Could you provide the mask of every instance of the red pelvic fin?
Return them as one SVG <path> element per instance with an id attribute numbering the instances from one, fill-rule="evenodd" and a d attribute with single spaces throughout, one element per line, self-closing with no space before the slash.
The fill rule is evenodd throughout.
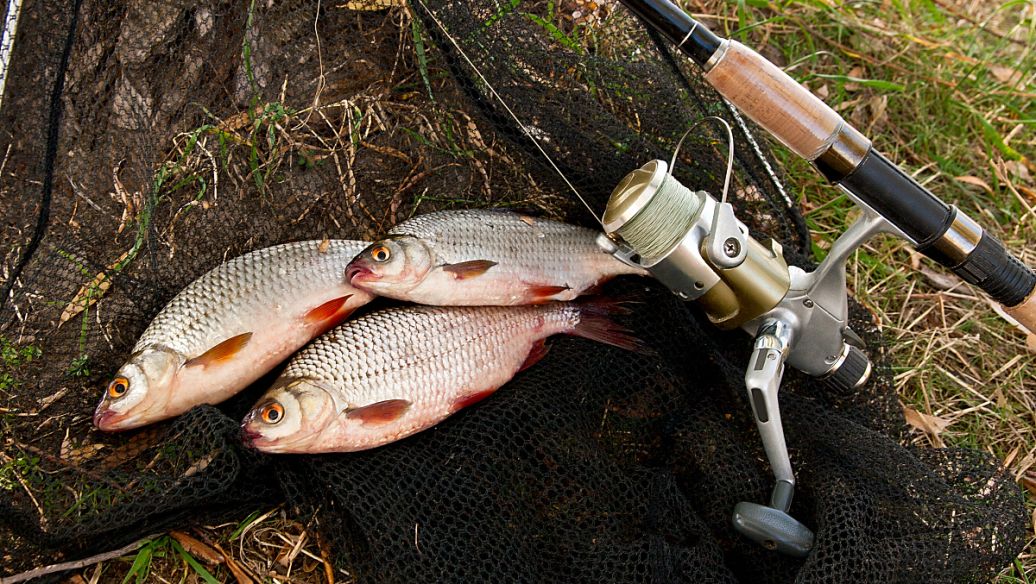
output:
<path id="1" fill-rule="evenodd" d="M 518 370 L 520 372 L 532 366 L 545 357 L 548 352 L 548 347 L 546 344 L 545 339 L 540 339 L 534 343 L 527 357 Z"/>
<path id="2" fill-rule="evenodd" d="M 184 366 L 209 366 L 223 363 L 231 359 L 248 343 L 252 336 L 253 332 L 248 332 L 230 338 L 221 342 L 200 355 L 186 362 Z"/>
<path id="3" fill-rule="evenodd" d="M 442 267 L 445 272 L 453 274 L 456 279 L 461 280 L 475 277 L 484 273 L 492 267 L 498 264 L 497 262 L 486 260 L 472 260 L 453 264 L 447 264 Z"/>
<path id="4" fill-rule="evenodd" d="M 451 411 L 455 412 L 475 404 L 495 393 L 496 389 L 491 389 L 478 392 L 464 396 L 455 400 L 451 406 Z"/>
<path id="5" fill-rule="evenodd" d="M 346 418 L 358 420 L 362 423 L 375 425 L 386 424 L 394 421 L 398 419 L 408 410 L 411 405 L 410 401 L 399 399 L 392 399 L 379 402 L 347 411 Z"/>
<path id="6" fill-rule="evenodd" d="M 565 292 L 571 289 L 569 286 L 545 285 L 541 285 L 529 284 L 528 295 L 531 303 L 544 303 L 552 300 L 555 295 Z"/>
<path id="7" fill-rule="evenodd" d="M 312 309 L 305 314 L 304 319 L 307 323 L 314 324 L 323 324 L 334 325 L 348 317 L 352 311 L 344 311 L 343 309 L 348 299 L 353 296 L 350 294 L 326 302 L 317 307 Z"/>

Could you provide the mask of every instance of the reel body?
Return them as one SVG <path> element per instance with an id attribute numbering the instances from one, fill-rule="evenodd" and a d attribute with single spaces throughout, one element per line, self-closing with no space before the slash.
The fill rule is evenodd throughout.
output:
<path id="1" fill-rule="evenodd" d="M 754 337 L 754 349 L 746 368 L 745 383 L 755 419 L 776 483 L 768 506 L 750 502 L 738 503 L 731 518 L 737 531 L 768 548 L 796 556 L 805 556 L 812 547 L 813 535 L 809 529 L 789 515 L 795 483 L 780 416 L 778 392 L 786 363 L 843 391 L 861 387 L 871 375 L 871 363 L 848 325 L 845 264 L 851 253 L 876 233 L 897 231 L 879 215 L 863 205 L 864 213 L 834 244 L 831 251 L 814 272 L 786 264 L 781 245 L 772 239 L 766 244 L 756 241 L 735 217 L 731 204 L 718 202 L 705 191 L 691 192 L 671 175 L 665 162 L 657 159 L 628 174 L 613 191 L 603 218 L 604 233 L 598 240 L 602 247 L 623 261 L 644 268 L 682 299 L 699 302 L 711 322 L 723 330 L 743 329 Z"/>

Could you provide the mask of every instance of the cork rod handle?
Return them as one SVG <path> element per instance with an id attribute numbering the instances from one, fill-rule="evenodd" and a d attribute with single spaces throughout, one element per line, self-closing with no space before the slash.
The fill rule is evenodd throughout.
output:
<path id="1" fill-rule="evenodd" d="M 1010 307 L 1004 307 L 1005 312 L 1014 319 L 1031 333 L 1036 334 L 1036 291 L 1033 291 L 1027 298 L 1017 305 Z"/>
<path id="2" fill-rule="evenodd" d="M 813 161 L 829 147 L 831 139 L 845 122 L 840 115 L 775 65 L 753 50 L 735 41 L 727 39 L 717 53 L 705 77 L 720 93 L 749 117 L 777 138 L 790 149 L 809 161 Z"/>

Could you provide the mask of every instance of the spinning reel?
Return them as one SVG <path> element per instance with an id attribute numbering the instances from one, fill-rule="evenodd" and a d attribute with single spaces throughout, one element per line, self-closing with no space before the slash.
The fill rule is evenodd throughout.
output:
<path id="1" fill-rule="evenodd" d="M 746 388 L 767 457 L 777 480 L 768 505 L 741 501 L 734 510 L 733 520 L 736 530 L 770 549 L 797 556 L 807 555 L 813 544 L 813 532 L 788 514 L 794 494 L 795 481 L 785 441 L 778 401 L 778 392 L 786 363 L 843 391 L 863 386 L 871 374 L 871 363 L 848 325 L 845 265 L 852 252 L 879 231 L 895 232 L 895 228 L 869 208 L 835 243 L 826 259 L 811 273 L 785 262 L 780 244 L 771 240 L 765 246 L 750 236 L 746 227 L 735 218 L 730 203 L 720 202 L 704 191 L 692 192 L 667 172 L 667 163 L 657 159 L 628 174 L 613 192 L 602 221 L 607 235 L 599 238 L 600 245 L 622 260 L 645 268 L 682 299 L 697 301 L 713 324 L 724 330 L 741 328 L 755 337 L 754 348 L 745 373 Z"/>
<path id="2" fill-rule="evenodd" d="M 768 505 L 742 501 L 733 509 L 733 524 L 740 533 L 766 547 L 795 556 L 806 556 L 813 545 L 813 533 L 788 513 L 794 494 L 795 480 L 785 442 L 777 396 L 786 363 L 843 391 L 863 386 L 872 370 L 858 337 L 848 328 L 845 265 L 849 256 L 876 233 L 887 232 L 909 241 L 920 251 L 987 292 L 1027 329 L 1036 331 L 1036 275 L 963 212 L 941 201 L 874 149 L 869 140 L 815 96 L 762 56 L 734 40 L 721 39 L 667 0 L 622 0 L 624 4 L 701 66 L 706 80 L 734 105 L 815 167 L 847 194 L 864 213 L 835 243 L 824 261 L 811 273 L 785 263 L 779 243 L 760 244 L 736 218 L 729 203 L 717 201 L 704 191 L 692 192 L 667 173 L 666 162 L 655 160 L 628 174 L 611 194 L 603 219 L 602 247 L 623 260 L 644 267 L 682 299 L 698 301 L 713 324 L 722 329 L 742 329 L 754 336 L 754 349 L 746 369 L 745 382 L 754 416 L 776 482 Z"/>
<path id="3" fill-rule="evenodd" d="M 678 296 L 701 305 L 711 322 L 721 330 L 743 329 L 754 337 L 754 349 L 746 368 L 745 383 L 754 416 L 776 481 L 768 505 L 741 501 L 732 512 L 736 531 L 768 548 L 801 558 L 813 547 L 813 533 L 788 513 L 794 496 L 795 481 L 781 422 L 778 393 L 786 364 L 844 391 L 859 388 L 870 378 L 871 364 L 857 335 L 848 327 L 845 264 L 850 255 L 876 233 L 888 232 L 913 244 L 916 249 L 988 293 L 1005 308 L 1005 312 L 1031 331 L 1036 330 L 1036 274 L 1007 251 L 1000 242 L 959 209 L 945 204 L 873 148 L 870 141 L 827 105 L 758 53 L 731 39 L 721 39 L 668 0 L 621 0 L 627 7 L 699 65 L 706 79 L 723 97 L 842 189 L 864 213 L 839 237 L 822 263 L 811 273 L 787 264 L 778 242 L 761 243 L 752 238 L 724 198 L 719 202 L 706 192 L 690 190 L 673 178 L 665 161 L 655 160 L 628 174 L 613 191 L 601 222 L 604 232 L 598 239 L 600 246 L 623 261 L 643 267 Z M 519 119 L 422 0 L 417 1 L 476 74 L 592 214 L 597 215 L 543 149 L 533 132 Z"/>

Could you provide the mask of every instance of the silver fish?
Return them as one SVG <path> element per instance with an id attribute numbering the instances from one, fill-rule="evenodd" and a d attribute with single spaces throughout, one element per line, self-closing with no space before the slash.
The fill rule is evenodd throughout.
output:
<path id="1" fill-rule="evenodd" d="M 596 245 L 597 233 L 589 229 L 500 210 L 457 210 L 432 213 L 412 218 L 394 227 L 385 238 L 372 244 L 355 258 L 346 269 L 347 278 L 354 286 L 382 296 L 429 305 L 512 305 L 542 303 L 551 300 L 571 300 L 603 281 L 622 274 L 647 274 L 642 268 L 626 265 Z"/>
<path id="2" fill-rule="evenodd" d="M 107 387 L 93 417 L 94 425 L 104 431 L 127 430 L 178 415 L 198 404 L 216 404 L 239 392 L 315 337 L 343 321 L 354 310 L 370 301 L 372 296 L 349 285 L 342 276 L 342 269 L 368 242 L 339 240 L 294 242 L 257 250 L 223 263 L 188 285 L 163 308 L 139 338 L 128 361 L 121 367 Z"/>
<path id="3" fill-rule="evenodd" d="M 290 361 L 284 372 L 242 422 L 244 440 L 261 451 L 284 453 L 342 452 L 364 450 L 390 443 L 432 426 L 456 412 L 489 396 L 519 371 L 534 364 L 546 354 L 545 338 L 561 332 L 639 351 L 641 342 L 611 320 L 611 315 L 626 311 L 613 301 L 592 300 L 588 302 L 547 304 L 517 307 L 473 307 L 453 308 L 412 306 L 373 313 L 347 323 L 318 338 Z"/>

